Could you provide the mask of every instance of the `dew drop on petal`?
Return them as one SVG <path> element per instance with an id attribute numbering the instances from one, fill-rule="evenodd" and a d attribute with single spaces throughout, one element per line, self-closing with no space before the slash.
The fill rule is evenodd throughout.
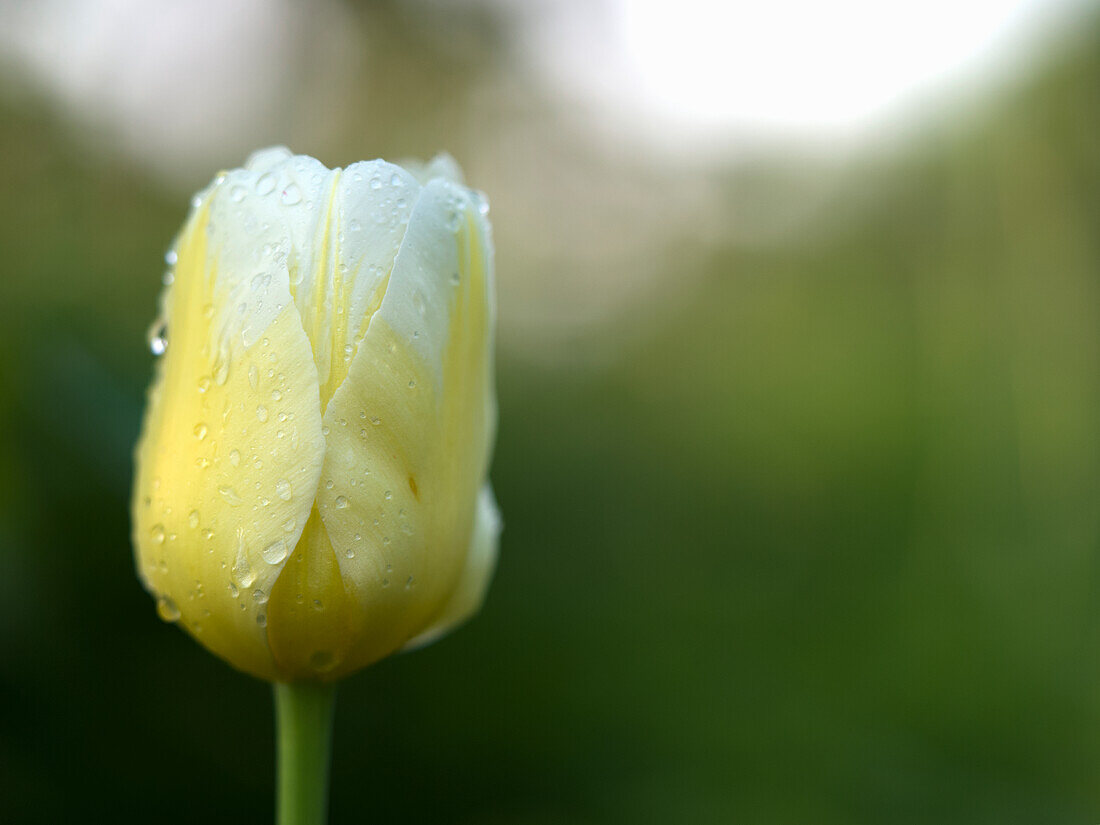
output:
<path id="1" fill-rule="evenodd" d="M 268 545 L 262 552 L 262 556 L 265 562 L 269 564 L 277 564 L 283 561 L 286 557 L 288 553 L 287 544 L 284 539 L 279 539 Z"/>
<path id="2" fill-rule="evenodd" d="M 147 340 L 151 353 L 155 356 L 162 356 L 166 351 L 168 346 L 168 342 L 166 334 L 166 324 L 162 319 L 158 319 L 150 328 L 147 335 Z"/>
<path id="3" fill-rule="evenodd" d="M 278 496 L 285 501 L 289 501 L 292 496 L 292 490 L 290 482 L 285 479 L 280 479 L 276 482 L 275 491 Z"/>
<path id="4" fill-rule="evenodd" d="M 288 206 L 292 206 L 301 202 L 302 198 L 302 194 L 300 189 L 295 183 L 291 183 L 282 190 L 280 199 L 283 204 Z"/>
<path id="5" fill-rule="evenodd" d="M 273 192 L 276 187 L 276 181 L 275 176 L 271 173 L 266 173 L 257 180 L 255 186 L 257 194 L 261 196 L 265 196 Z"/>
<path id="6" fill-rule="evenodd" d="M 161 596 L 157 602 L 156 608 L 158 616 L 164 621 L 169 623 L 173 623 L 179 620 L 181 615 L 180 610 L 172 599 L 166 596 Z"/>
<path id="7" fill-rule="evenodd" d="M 229 365 L 228 360 L 222 359 L 214 366 L 213 377 L 215 383 L 220 386 L 225 384 L 228 378 L 229 372 Z"/>
<path id="8" fill-rule="evenodd" d="M 218 492 L 226 502 L 232 506 L 237 506 L 241 504 L 241 499 L 234 488 L 226 485 L 218 486 Z"/>

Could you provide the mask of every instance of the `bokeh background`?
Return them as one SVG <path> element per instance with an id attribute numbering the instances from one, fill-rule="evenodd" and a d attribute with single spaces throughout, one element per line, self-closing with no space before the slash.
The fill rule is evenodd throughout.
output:
<path id="1" fill-rule="evenodd" d="M 500 436 L 492 476 L 506 521 L 499 572 L 482 614 L 442 644 L 371 667 L 342 687 L 335 742 L 332 823 L 1094 823 L 1100 821 L 1100 20 L 1096 4 L 1065 2 L 858 3 L 434 2 L 45 0 L 0 3 L 0 816 L 2 822 L 271 822 L 273 743 L 269 687 L 234 672 L 156 616 L 132 569 L 128 512 L 131 454 L 153 361 L 145 342 L 168 248 L 194 191 L 256 147 L 281 142 L 333 165 L 451 151 L 490 198 L 498 251 Z"/>

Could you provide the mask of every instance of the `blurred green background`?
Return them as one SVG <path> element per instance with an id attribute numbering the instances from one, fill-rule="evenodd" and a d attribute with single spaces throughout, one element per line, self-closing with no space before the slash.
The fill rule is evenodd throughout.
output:
<path id="1" fill-rule="evenodd" d="M 273 742 L 269 687 L 234 672 L 156 616 L 132 569 L 128 509 L 132 446 L 153 361 L 143 340 L 160 286 L 163 254 L 184 217 L 189 194 L 259 144 L 283 142 L 332 164 L 451 151 L 492 199 L 501 303 L 499 440 L 492 475 L 506 523 L 499 569 L 483 613 L 444 643 L 381 663 L 344 684 L 337 713 L 332 823 L 1097 823 L 1100 813 L 1100 16 L 1089 10 L 1009 75 L 902 123 L 892 140 L 866 140 L 845 151 L 797 151 L 778 142 L 743 156 L 649 147 L 584 129 L 613 112 L 583 113 L 518 69 L 512 17 L 492 4 L 369 3 L 339 7 L 339 44 L 318 24 L 299 39 L 297 56 L 367 44 L 360 58 L 335 63 L 339 84 L 303 73 L 281 83 L 265 116 L 191 155 L 122 137 L 8 59 L 0 89 L 0 814 L 3 822 L 271 822 Z"/>

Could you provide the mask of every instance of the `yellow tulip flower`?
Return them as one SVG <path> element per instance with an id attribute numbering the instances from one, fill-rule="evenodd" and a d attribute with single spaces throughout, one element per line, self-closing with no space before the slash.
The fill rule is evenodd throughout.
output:
<path id="1" fill-rule="evenodd" d="M 172 252 L 152 346 L 160 355 L 138 446 L 132 508 L 136 567 L 163 620 L 178 623 L 206 648 L 243 671 L 271 681 L 333 681 L 402 648 L 432 641 L 478 609 L 495 564 L 499 520 L 487 477 L 495 426 L 492 347 L 494 310 L 492 248 L 484 198 L 464 186 L 455 162 L 445 155 L 412 171 L 377 159 L 331 170 L 315 160 L 278 148 L 255 153 L 243 168 L 221 174 L 199 195 Z"/>

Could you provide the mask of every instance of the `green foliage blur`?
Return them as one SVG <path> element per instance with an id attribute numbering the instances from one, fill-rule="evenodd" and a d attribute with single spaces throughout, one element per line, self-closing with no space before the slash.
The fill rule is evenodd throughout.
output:
<path id="1" fill-rule="evenodd" d="M 685 274 L 670 269 L 656 299 L 638 306 L 607 357 L 577 364 L 499 353 L 500 434 L 492 476 L 506 524 L 498 573 L 481 616 L 441 644 L 376 665 L 342 686 L 336 721 L 332 823 L 943 823 L 1090 823 L 1100 821 L 1100 55 L 1095 17 L 1089 35 L 1050 51 L 998 98 L 889 152 L 855 158 L 824 212 L 779 244 L 717 243 L 698 257 L 693 288 L 669 301 Z M 128 511 L 131 453 L 153 360 L 144 344 L 166 249 L 188 203 L 111 155 L 87 154 L 58 113 L 25 101 L 0 107 L 0 822 L 271 822 L 274 737 L 269 687 L 236 673 L 156 616 L 132 569 Z M 397 156 L 438 147 L 439 136 L 395 102 L 359 154 Z M 425 45 L 409 84 L 465 76 Z M 786 173 L 781 157 L 752 178 L 761 192 Z M 513 275 L 503 253 L 497 260 L 502 289 Z M 721 171 L 732 192 L 743 179 Z"/>

